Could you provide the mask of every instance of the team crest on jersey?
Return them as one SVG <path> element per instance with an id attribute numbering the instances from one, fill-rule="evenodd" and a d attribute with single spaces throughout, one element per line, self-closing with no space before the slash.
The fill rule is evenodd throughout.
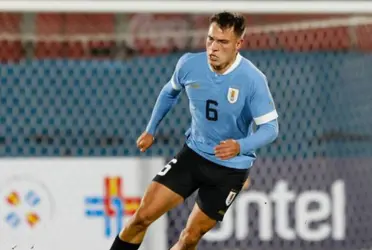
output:
<path id="1" fill-rule="evenodd" d="M 238 100 L 238 98 L 239 90 L 234 88 L 232 88 L 230 87 L 228 91 L 228 93 L 227 97 L 229 102 L 233 104 L 234 103 Z"/>
<path id="2" fill-rule="evenodd" d="M 237 195 L 237 192 L 233 190 L 231 191 L 230 192 L 227 198 L 226 199 L 226 206 L 229 206 L 234 200 Z"/>

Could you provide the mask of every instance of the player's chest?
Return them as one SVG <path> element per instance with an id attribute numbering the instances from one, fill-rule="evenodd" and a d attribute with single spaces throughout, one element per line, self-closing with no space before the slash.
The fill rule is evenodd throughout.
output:
<path id="1" fill-rule="evenodd" d="M 244 90 L 240 84 L 231 80 L 226 80 L 219 82 L 216 80 L 210 79 L 206 80 L 198 79 L 200 80 L 195 79 L 195 80 L 187 82 L 185 85 L 186 92 L 191 106 L 195 109 L 202 110 L 206 110 L 212 107 L 226 114 L 231 114 L 235 115 L 239 114 L 244 107 L 245 103 L 245 99 Z"/>

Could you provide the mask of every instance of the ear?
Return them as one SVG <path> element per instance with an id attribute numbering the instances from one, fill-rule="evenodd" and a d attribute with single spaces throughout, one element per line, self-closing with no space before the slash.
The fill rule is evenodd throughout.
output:
<path id="1" fill-rule="evenodd" d="M 243 39 L 239 39 L 237 42 L 236 47 L 237 50 L 241 49 L 242 46 L 244 41 Z"/>

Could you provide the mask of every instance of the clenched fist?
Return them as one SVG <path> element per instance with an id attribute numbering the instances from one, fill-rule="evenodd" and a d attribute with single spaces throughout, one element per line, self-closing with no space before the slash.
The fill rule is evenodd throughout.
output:
<path id="1" fill-rule="evenodd" d="M 236 156 L 240 153 L 240 145 L 237 141 L 230 139 L 229 140 L 223 141 L 218 145 L 215 148 L 215 156 L 220 159 L 225 160 L 232 158 Z"/>
<path id="2" fill-rule="evenodd" d="M 147 149 L 151 147 L 154 141 L 154 138 L 152 134 L 148 133 L 146 131 L 142 133 L 137 140 L 137 146 L 140 150 L 141 152 L 145 152 Z"/>

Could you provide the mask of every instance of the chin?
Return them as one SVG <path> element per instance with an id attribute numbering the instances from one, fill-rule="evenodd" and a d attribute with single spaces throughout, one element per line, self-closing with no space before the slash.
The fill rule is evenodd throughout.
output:
<path id="1" fill-rule="evenodd" d="M 210 65 L 214 68 L 217 68 L 221 65 L 219 63 L 211 61 L 209 61 Z"/>

